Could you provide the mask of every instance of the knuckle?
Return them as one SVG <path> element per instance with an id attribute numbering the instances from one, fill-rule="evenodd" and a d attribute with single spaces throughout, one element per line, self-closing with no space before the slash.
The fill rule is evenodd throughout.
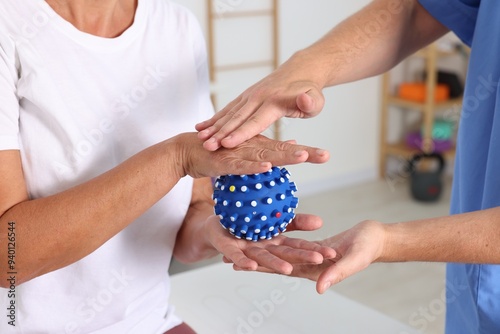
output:
<path id="1" fill-rule="evenodd" d="M 256 149 L 255 155 L 259 162 L 260 161 L 266 161 L 270 158 L 270 154 L 269 150 L 265 149 L 258 149 L 257 151 Z"/>
<path id="2" fill-rule="evenodd" d="M 289 143 L 284 142 L 280 141 L 277 141 L 275 144 L 275 148 L 280 151 L 287 151 L 291 146 L 291 144 Z"/>

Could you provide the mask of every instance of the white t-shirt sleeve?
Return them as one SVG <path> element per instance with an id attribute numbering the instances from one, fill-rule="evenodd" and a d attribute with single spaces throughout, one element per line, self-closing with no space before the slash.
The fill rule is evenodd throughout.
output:
<path id="1" fill-rule="evenodd" d="M 15 50 L 14 43 L 9 39 L 5 33 L 0 32 L 0 150 L 19 149 L 19 142 L 18 138 L 19 128 L 19 104 L 16 93 L 17 73 L 15 62 Z"/>

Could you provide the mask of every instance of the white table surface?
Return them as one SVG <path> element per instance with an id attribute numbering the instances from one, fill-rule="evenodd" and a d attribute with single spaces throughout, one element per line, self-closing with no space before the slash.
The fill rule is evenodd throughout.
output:
<path id="1" fill-rule="evenodd" d="M 344 297 L 331 290 L 322 295 L 317 294 L 314 282 L 300 279 L 276 275 L 233 271 L 231 265 L 221 263 L 177 274 L 172 276 L 172 289 L 171 302 L 175 305 L 177 314 L 187 323 L 200 334 L 320 334 L 324 333 L 353 334 L 418 334 L 416 330 L 383 314 Z"/>

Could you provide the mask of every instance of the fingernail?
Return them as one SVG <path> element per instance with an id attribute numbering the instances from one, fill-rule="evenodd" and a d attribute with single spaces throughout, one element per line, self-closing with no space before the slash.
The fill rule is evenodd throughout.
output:
<path id="1" fill-rule="evenodd" d="M 301 157 L 300 156 L 304 155 L 305 151 L 303 150 L 299 150 L 301 151 L 297 151 L 293 154 L 297 157 Z"/>
<path id="2" fill-rule="evenodd" d="M 211 144 L 216 142 L 216 139 L 212 137 L 213 138 L 208 139 L 206 142 L 207 144 Z"/>
<path id="3" fill-rule="evenodd" d="M 331 283 L 329 282 L 327 282 L 323 284 L 323 291 L 324 291 L 328 290 L 331 286 Z"/>
<path id="4" fill-rule="evenodd" d="M 326 154 L 327 151 L 323 149 L 317 149 L 316 152 L 318 155 L 322 155 Z"/>

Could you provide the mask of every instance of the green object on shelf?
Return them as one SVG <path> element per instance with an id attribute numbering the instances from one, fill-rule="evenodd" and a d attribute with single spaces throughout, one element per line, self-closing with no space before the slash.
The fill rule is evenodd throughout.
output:
<path id="1" fill-rule="evenodd" d="M 453 135 L 454 125 L 452 122 L 443 120 L 437 120 L 433 123 L 432 138 L 432 139 L 441 140 L 447 140 L 451 139 L 452 135 Z M 422 126 L 421 129 L 421 135 L 424 136 L 424 126 Z"/>

